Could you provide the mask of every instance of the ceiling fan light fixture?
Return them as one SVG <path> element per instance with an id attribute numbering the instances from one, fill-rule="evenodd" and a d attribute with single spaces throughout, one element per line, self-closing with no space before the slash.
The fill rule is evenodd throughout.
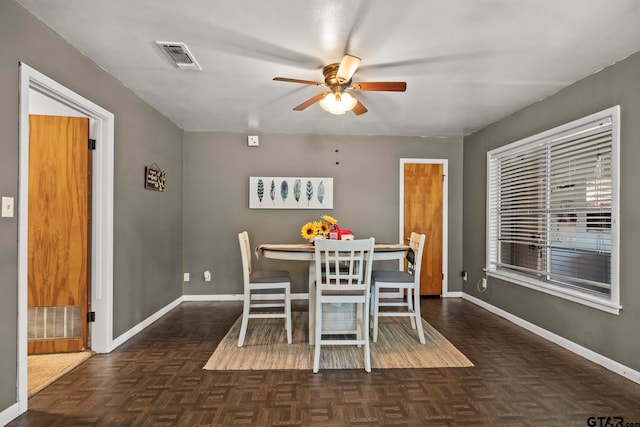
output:
<path id="1" fill-rule="evenodd" d="M 346 53 L 340 63 L 331 63 L 322 67 L 323 82 L 295 79 L 284 77 L 276 77 L 272 80 L 278 81 L 289 82 L 315 86 L 324 86 L 330 91 L 322 91 L 293 108 L 294 111 L 301 111 L 316 103 L 320 103 L 322 109 L 332 114 L 341 115 L 350 110 L 357 116 L 367 113 L 368 109 L 358 100 L 354 94 L 360 91 L 379 92 L 379 91 L 400 92 L 406 91 L 406 82 L 352 82 L 352 78 L 362 60 Z"/>
<path id="2" fill-rule="evenodd" d="M 336 93 L 338 94 L 331 93 L 327 94 L 319 103 L 322 108 L 329 113 L 338 115 L 345 114 L 345 112 L 352 110 L 357 104 L 357 99 L 347 92 L 342 93 Z"/>
<path id="3" fill-rule="evenodd" d="M 361 59 L 352 55 L 345 54 L 343 58 L 337 71 L 336 78 L 340 84 L 344 84 L 348 82 L 352 77 L 359 65 L 361 61 Z"/>

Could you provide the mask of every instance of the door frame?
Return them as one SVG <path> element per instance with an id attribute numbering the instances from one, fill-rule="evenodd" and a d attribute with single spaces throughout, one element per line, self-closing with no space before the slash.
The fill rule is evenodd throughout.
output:
<path id="1" fill-rule="evenodd" d="M 90 118 L 90 138 L 96 139 L 96 149 L 93 156 L 92 167 L 91 273 L 90 280 L 90 295 L 92 311 L 96 311 L 96 320 L 91 327 L 90 337 L 92 350 L 101 353 L 109 353 L 113 348 L 113 203 L 114 171 L 114 114 L 106 110 L 58 83 L 24 63 L 20 63 L 19 164 L 18 231 L 18 318 L 17 393 L 19 413 L 26 411 L 28 399 L 27 366 L 27 318 L 28 278 L 27 273 L 28 203 L 29 149 L 29 91 L 36 91 L 54 101 L 76 110 Z"/>
<path id="2" fill-rule="evenodd" d="M 442 204 L 442 270 L 443 274 L 442 287 L 442 292 L 441 296 L 445 297 L 449 296 L 448 285 L 448 159 L 432 159 L 410 158 L 400 158 L 399 175 L 399 242 L 404 244 L 404 164 L 442 164 L 443 169 Z"/>

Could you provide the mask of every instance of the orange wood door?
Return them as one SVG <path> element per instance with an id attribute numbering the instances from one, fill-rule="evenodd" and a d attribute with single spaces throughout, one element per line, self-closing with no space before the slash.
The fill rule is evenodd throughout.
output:
<path id="1" fill-rule="evenodd" d="M 404 237 L 408 238 L 412 231 L 426 235 L 425 247 L 423 253 L 420 283 L 420 295 L 441 295 L 443 277 L 442 262 L 443 196 L 443 164 L 435 164 L 405 163 L 404 168 Z"/>
<path id="2" fill-rule="evenodd" d="M 28 354 L 35 354 L 78 351 L 87 349 L 88 328 L 87 323 L 90 250 L 90 183 L 91 153 L 88 149 L 89 118 L 30 115 L 28 243 Z"/>

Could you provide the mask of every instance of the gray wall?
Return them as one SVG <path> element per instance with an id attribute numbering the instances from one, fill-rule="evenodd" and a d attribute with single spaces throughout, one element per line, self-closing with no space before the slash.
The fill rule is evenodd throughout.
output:
<path id="1" fill-rule="evenodd" d="M 640 291 L 637 278 L 640 273 L 638 254 L 640 250 L 640 197 L 638 197 L 637 184 L 640 180 L 640 119 L 640 52 L 591 76 L 464 139 L 464 268 L 470 272 L 470 279 L 464 291 L 523 319 L 636 370 L 640 370 Z M 492 149 L 618 104 L 621 106 L 621 135 L 620 274 L 622 311 L 619 316 L 610 314 L 499 280 L 489 278 L 487 293 L 479 293 L 475 287 L 476 281 L 482 276 L 485 252 L 486 152 Z"/>
<path id="2" fill-rule="evenodd" d="M 340 165 L 336 165 L 336 136 L 326 135 L 260 134 L 260 147 L 247 147 L 247 134 L 184 132 L 184 271 L 192 273 L 191 281 L 184 284 L 184 294 L 237 294 L 242 292 L 241 266 L 237 233 L 247 229 L 253 246 L 263 242 L 304 242 L 300 235 L 300 229 L 307 221 L 320 219 L 321 215 L 328 214 L 337 218 L 342 227 L 354 231 L 356 237 L 375 237 L 378 242 L 397 242 L 399 218 L 399 158 L 441 158 L 449 160 L 449 291 L 461 291 L 460 277 L 462 246 L 462 139 L 339 136 L 338 141 Z M 248 208 L 248 182 L 250 176 L 325 176 L 334 178 L 334 210 L 260 210 Z M 305 263 L 259 259 L 253 268 L 282 268 L 290 270 L 293 276 L 293 292 L 307 292 Z M 202 276 L 203 270 L 213 270 L 213 282 L 205 283 Z"/>
<path id="3" fill-rule="evenodd" d="M 182 217 L 182 130 L 142 101 L 115 79 L 106 73 L 12 0 L 0 0 L 0 127 L 0 195 L 15 197 L 18 204 L 18 184 L 19 62 L 23 62 L 115 114 L 114 299 L 114 337 L 131 328 L 181 295 Z M 0 343 L 0 412 L 16 402 L 17 304 L 17 223 L 17 213 L 15 218 L 0 218 Z M 144 166 L 155 162 L 168 172 L 168 186 L 166 194 L 143 190 Z"/>

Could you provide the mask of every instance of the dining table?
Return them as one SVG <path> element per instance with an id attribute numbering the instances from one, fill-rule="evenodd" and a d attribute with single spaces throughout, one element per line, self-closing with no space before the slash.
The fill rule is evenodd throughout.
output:
<path id="1" fill-rule="evenodd" d="M 314 344 L 315 340 L 315 283 L 316 279 L 315 256 L 315 246 L 310 243 L 292 243 L 276 244 L 264 243 L 257 246 L 255 250 L 257 257 L 285 260 L 301 261 L 308 262 L 309 267 L 308 272 L 308 281 L 309 285 L 308 300 L 308 328 L 309 344 Z M 394 244 L 376 243 L 374 247 L 373 261 L 403 260 L 410 246 L 402 244 Z M 355 319 L 349 319 L 343 312 L 342 316 L 338 315 L 337 318 L 347 321 Z M 337 326 L 337 329 L 344 329 L 344 327 Z"/>

